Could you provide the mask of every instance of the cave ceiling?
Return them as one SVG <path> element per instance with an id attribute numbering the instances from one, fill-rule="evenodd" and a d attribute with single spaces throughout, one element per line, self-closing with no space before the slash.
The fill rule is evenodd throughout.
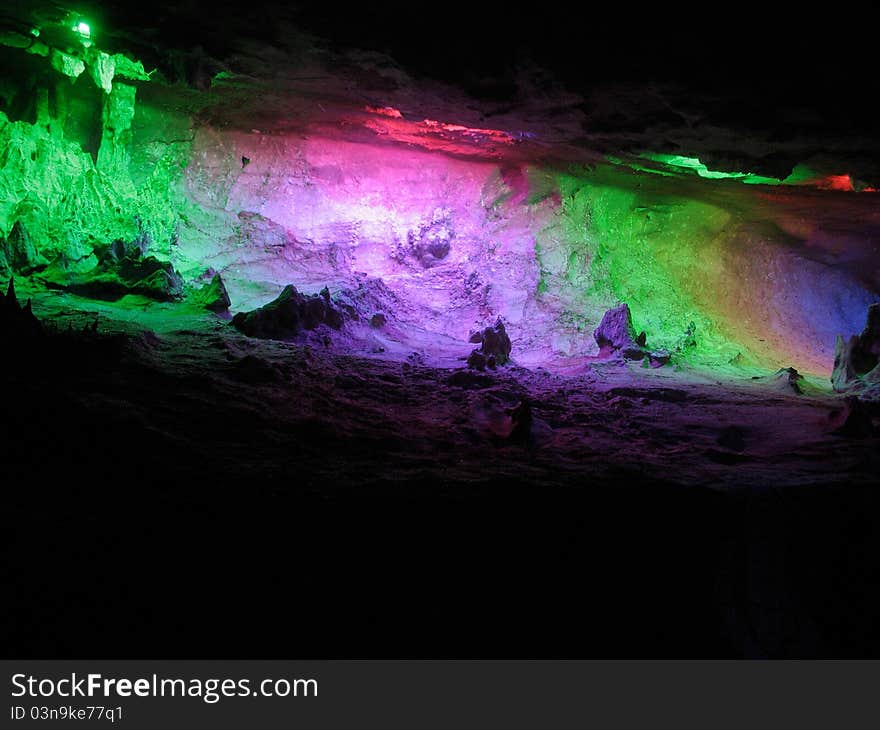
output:
<path id="1" fill-rule="evenodd" d="M 156 83 L 143 85 L 142 98 L 159 95 L 165 105 L 179 105 L 210 124 L 270 133 L 298 133 L 308 127 L 329 136 L 423 146 L 451 154 L 586 162 L 596 156 L 637 156 L 646 152 L 697 158 L 713 171 L 750 173 L 782 179 L 803 163 L 821 175 L 850 175 L 857 188 L 880 184 L 880 141 L 876 134 L 876 46 L 871 40 L 874 11 L 851 8 L 838 12 L 801 9 L 787 13 L 746 3 L 697 11 L 672 6 L 600 8 L 564 3 L 545 7 L 486 4 L 416 3 L 237 2 L 84 2 L 62 6 L 37 0 L 16 0 L 4 9 L 5 24 L 45 26 L 73 11 L 88 19 L 101 49 L 140 59 Z"/>

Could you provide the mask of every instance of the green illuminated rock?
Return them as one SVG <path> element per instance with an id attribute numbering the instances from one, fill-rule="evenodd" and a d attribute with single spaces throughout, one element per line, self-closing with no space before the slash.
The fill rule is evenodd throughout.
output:
<path id="1" fill-rule="evenodd" d="M 114 76 L 132 80 L 149 81 L 151 76 L 145 71 L 141 62 L 130 59 L 122 54 L 117 53 L 112 56 L 114 68 Z"/>
<path id="2" fill-rule="evenodd" d="M 559 177 L 563 208 L 556 224 L 543 231 L 538 240 L 537 255 L 541 270 L 542 288 L 567 302 L 572 320 L 582 316 L 585 327 L 595 326 L 605 312 L 623 301 L 629 305 L 635 332 L 646 332 L 648 341 L 657 349 L 680 351 L 685 332 L 700 332 L 699 340 L 689 343 L 689 356 L 725 362 L 736 354 L 736 347 L 705 313 L 705 302 L 714 296 L 713 288 L 719 264 L 717 238 L 731 219 L 729 213 L 704 202 L 672 195 L 659 177 L 649 181 L 626 172 L 617 172 L 609 166 L 588 170 L 574 170 Z"/>
<path id="3" fill-rule="evenodd" d="M 35 249 L 29 234 L 21 222 L 16 222 L 8 236 L 0 241 L 0 271 L 7 275 L 13 272 L 26 275 L 43 268 L 50 262 Z"/>
<path id="4" fill-rule="evenodd" d="M 115 58 L 92 47 L 87 55 L 87 64 L 89 72 L 95 84 L 106 93 L 110 94 L 113 86 L 112 82 L 115 74 Z"/>
<path id="5" fill-rule="evenodd" d="M 183 295 L 183 279 L 168 262 L 163 262 L 152 256 L 144 256 L 142 245 L 135 243 L 127 244 L 121 241 L 117 241 L 101 251 L 96 266 L 88 272 L 78 274 L 54 265 L 44 273 L 41 279 L 51 287 L 66 290 L 79 295 L 96 299 L 113 301 L 130 294 L 136 294 L 160 301 L 172 301 L 181 299 Z"/>
<path id="6" fill-rule="evenodd" d="M 224 312 L 229 308 L 231 301 L 223 281 L 220 274 L 215 273 L 207 284 L 193 293 L 192 298 L 193 303 L 204 308 L 217 313 Z"/>
<path id="7" fill-rule="evenodd" d="M 82 59 L 63 52 L 53 48 L 50 58 L 52 66 L 59 72 L 69 77 L 74 80 L 82 74 L 85 69 L 85 64 Z"/>
<path id="8" fill-rule="evenodd" d="M 132 121 L 135 113 L 135 87 L 127 84 L 117 83 L 105 98 L 102 115 L 103 133 L 97 160 L 98 169 L 114 178 L 120 184 L 128 188 L 126 192 L 130 194 L 135 193 L 128 174 L 130 156 L 131 130 Z"/>

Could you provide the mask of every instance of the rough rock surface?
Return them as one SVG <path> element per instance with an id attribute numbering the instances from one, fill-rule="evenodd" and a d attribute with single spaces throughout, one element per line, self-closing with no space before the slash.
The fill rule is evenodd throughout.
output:
<path id="1" fill-rule="evenodd" d="M 48 260 L 37 251 L 28 232 L 20 221 L 16 221 L 7 237 L 0 239 L 0 275 L 8 276 L 12 273 L 27 275 L 48 265 Z"/>
<path id="2" fill-rule="evenodd" d="M 227 290 L 220 274 L 215 272 L 209 282 L 193 293 L 192 298 L 196 304 L 214 312 L 219 313 L 227 311 L 231 303 Z"/>
<path id="3" fill-rule="evenodd" d="M 82 96 L 84 78 L 57 102 L 37 98 L 47 67 L 30 76 L 10 62 L 0 121 L 0 156 L 0 233 L 8 235 L 17 220 L 25 224 L 38 251 L 51 257 L 63 251 L 76 260 L 91 253 L 93 242 L 132 238 L 141 220 L 157 243 L 151 254 L 168 259 L 189 279 L 209 265 L 223 272 L 226 286 L 241 309 L 252 309 L 290 281 L 310 292 L 317 284 L 346 289 L 359 272 L 384 278 L 408 306 L 394 317 L 453 338 L 463 322 L 484 322 L 489 313 L 503 315 L 521 363 L 539 363 L 548 355 L 593 356 L 591 334 L 611 298 L 630 303 L 655 347 L 680 355 L 675 338 L 692 317 L 701 335 L 692 356 L 725 363 L 738 352 L 765 365 L 793 362 L 810 373 L 829 369 L 836 332 L 851 333 L 876 286 L 876 203 L 854 170 L 868 159 L 860 145 L 877 146 L 870 134 L 856 149 L 820 165 L 849 196 L 830 195 L 822 205 L 794 184 L 757 192 L 749 186 L 704 180 L 701 173 L 742 170 L 784 177 L 822 147 L 818 140 L 758 139 L 756 129 L 730 128 L 693 122 L 716 118 L 689 108 L 695 98 L 679 89 L 590 89 L 589 99 L 555 86 L 536 69 L 524 70 L 501 104 L 418 79 L 386 59 L 284 52 L 264 38 L 221 58 L 202 48 L 182 62 L 177 49 L 149 46 L 160 58 L 177 60 L 157 75 L 124 69 L 125 57 L 90 54 L 85 60 L 101 95 Z M 630 151 L 662 149 L 703 166 L 695 168 L 634 159 Z M 55 54 L 55 70 L 73 76 L 82 71 L 81 61 Z M 779 296 L 748 296 L 770 277 Z M 242 28 L 225 20 L 220 33 L 243 41 Z M 23 120 L 11 109 L 34 109 L 38 124 Z M 363 74 L 385 81 L 368 92 Z M 322 79 L 316 89 L 299 88 L 306 78 Z M 114 74 L 150 83 L 117 84 Z M 624 150 L 616 163 L 595 161 Z"/>
<path id="4" fill-rule="evenodd" d="M 795 367 L 781 368 L 774 374 L 773 379 L 779 386 L 785 389 L 789 389 L 798 395 L 803 394 L 804 391 L 802 386 L 804 378 Z"/>
<path id="5" fill-rule="evenodd" d="M 69 270 L 67 259 L 59 256 L 41 275 L 41 280 L 52 288 L 63 289 L 79 295 L 107 301 L 114 301 L 130 294 L 142 295 L 158 301 L 174 301 L 182 299 L 184 287 L 183 279 L 170 263 L 161 261 L 153 256 L 144 256 L 146 242 L 138 240 L 128 243 L 118 240 L 98 252 L 98 264 L 85 273 L 74 273 Z"/>
<path id="6" fill-rule="evenodd" d="M 399 261 L 409 256 L 417 260 L 423 268 L 430 268 L 443 262 L 449 255 L 452 243 L 455 237 L 455 231 L 452 213 L 448 208 L 437 208 L 433 213 L 431 218 L 407 233 L 406 240 L 406 245 L 401 247 L 395 254 Z"/>
<path id="7" fill-rule="evenodd" d="M 483 371 L 486 367 L 494 368 L 507 363 L 510 359 L 511 343 L 503 322 L 500 317 L 493 326 L 471 334 L 468 340 L 472 343 L 480 343 L 480 347 L 473 350 L 467 360 L 469 366 Z"/>
<path id="8" fill-rule="evenodd" d="M 488 391 L 476 403 L 473 410 L 473 419 L 476 426 L 489 437 L 516 442 L 522 442 L 530 440 L 533 421 L 530 403 L 525 395 L 504 391 Z"/>
<path id="9" fill-rule="evenodd" d="M 332 302 L 329 292 L 326 288 L 318 295 L 303 295 L 292 285 L 287 285 L 276 299 L 260 308 L 247 312 L 239 312 L 233 317 L 232 325 L 247 336 L 265 339 L 293 339 L 305 330 L 313 330 L 321 325 L 325 325 L 335 330 L 341 329 L 344 321 L 343 312 Z"/>
<path id="10" fill-rule="evenodd" d="M 625 302 L 606 312 L 599 325 L 594 332 L 594 337 L 601 350 L 631 360 L 641 360 L 650 354 L 645 350 L 646 336 L 644 332 L 636 335 L 632 322 L 630 308 Z M 652 366 L 656 360 L 658 366 L 663 364 L 661 354 L 657 353 L 657 357 L 652 358 Z"/>
<path id="11" fill-rule="evenodd" d="M 831 380 L 834 389 L 839 392 L 858 390 L 880 384 L 880 320 L 880 304 L 873 304 L 868 307 L 866 323 L 861 333 L 857 335 L 853 335 L 846 341 L 839 334 L 836 341 L 833 370 Z"/>
<path id="12" fill-rule="evenodd" d="M 649 363 L 651 367 L 661 367 L 670 363 L 671 359 L 671 356 L 669 352 L 665 350 L 657 350 L 649 353 Z"/>

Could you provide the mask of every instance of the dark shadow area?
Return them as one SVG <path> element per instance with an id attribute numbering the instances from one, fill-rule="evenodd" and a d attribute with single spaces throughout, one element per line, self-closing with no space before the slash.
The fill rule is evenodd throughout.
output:
<path id="1" fill-rule="evenodd" d="M 444 479 L 445 453 L 425 460 L 422 478 L 397 478 L 396 438 L 349 438 L 314 421 L 275 432 L 275 443 L 262 442 L 257 419 L 209 397 L 210 385 L 161 373 L 130 358 L 124 337 L 67 336 L 56 360 L 4 365 L 3 473 L 3 583 L 8 589 L 2 640 L 8 655 L 24 657 L 659 657 L 856 657 L 877 655 L 880 641 L 875 618 L 880 608 L 878 498 L 875 488 L 774 488 L 769 484 L 727 493 L 677 484 L 675 473 L 659 480 L 638 467 L 581 475 L 542 473 L 540 479 Z M 173 440 L 140 420 L 133 405 L 157 393 L 156 412 L 175 401 L 175 420 L 190 436 Z M 328 464 L 343 473 L 349 461 L 386 478 L 365 475 L 348 483 L 325 478 Z M 204 459 L 205 451 L 252 454 L 252 459 Z M 486 460 L 505 457 L 488 447 Z"/>

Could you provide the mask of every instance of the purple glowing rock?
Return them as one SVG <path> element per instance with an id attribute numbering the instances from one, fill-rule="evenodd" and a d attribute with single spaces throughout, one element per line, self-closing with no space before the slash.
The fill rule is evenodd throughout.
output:
<path id="1" fill-rule="evenodd" d="M 671 356 L 669 352 L 665 350 L 659 350 L 648 353 L 650 367 L 656 368 L 664 366 L 670 363 L 671 359 Z"/>
<path id="2" fill-rule="evenodd" d="M 635 344 L 635 334 L 631 319 L 631 315 L 628 304 L 624 303 L 616 307 L 606 311 L 599 325 L 594 332 L 594 338 L 600 347 L 610 347 L 615 350 L 631 344 Z"/>
<path id="3" fill-rule="evenodd" d="M 607 311 L 599 325 L 594 332 L 594 337 L 597 343 L 603 350 L 622 355 L 625 359 L 642 360 L 647 354 L 645 350 L 646 338 L 645 333 L 641 333 L 637 336 L 633 327 L 629 307 L 625 302 Z"/>
<path id="4" fill-rule="evenodd" d="M 493 369 L 497 366 L 506 364 L 509 360 L 511 349 L 511 342 L 501 319 L 499 318 L 494 325 L 479 332 L 472 333 L 469 338 L 470 343 L 481 343 L 479 348 L 474 349 L 468 358 L 468 365 L 473 368 L 483 370 L 488 367 Z"/>
<path id="5" fill-rule="evenodd" d="M 478 349 L 474 349 L 467 358 L 467 363 L 470 368 L 473 368 L 481 371 L 486 369 L 488 361 L 485 355 Z"/>
<path id="6" fill-rule="evenodd" d="M 409 249 L 407 253 L 419 261 L 422 267 L 430 268 L 441 263 L 448 257 L 455 234 L 451 210 L 444 208 L 439 208 L 434 211 L 431 220 L 420 225 L 417 230 L 409 232 L 407 242 Z"/>

